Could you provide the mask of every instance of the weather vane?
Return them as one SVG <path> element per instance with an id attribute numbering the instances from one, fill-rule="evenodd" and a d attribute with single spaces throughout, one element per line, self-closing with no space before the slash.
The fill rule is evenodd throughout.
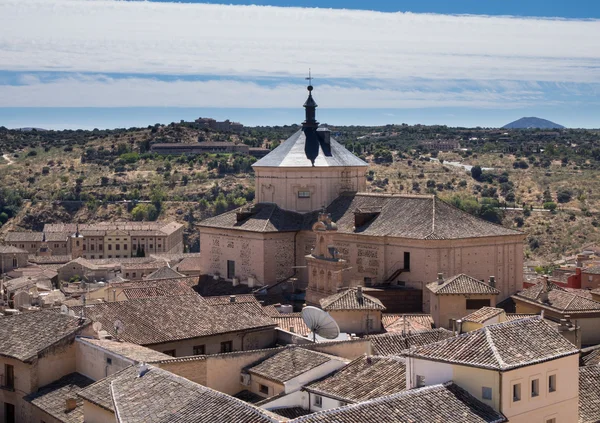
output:
<path id="1" fill-rule="evenodd" d="M 309 85 L 313 86 L 312 85 L 312 79 L 313 79 L 311 75 L 311 70 L 309 67 L 309 76 L 306 78 L 305 79 L 309 81 Z"/>

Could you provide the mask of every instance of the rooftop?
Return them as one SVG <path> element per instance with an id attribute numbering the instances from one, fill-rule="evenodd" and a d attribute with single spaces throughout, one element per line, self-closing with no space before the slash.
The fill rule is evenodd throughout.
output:
<path id="1" fill-rule="evenodd" d="M 26 396 L 24 399 L 61 422 L 70 423 L 84 423 L 83 400 L 77 397 L 77 394 L 83 389 L 93 383 L 92 379 L 78 373 L 72 373 L 63 377 L 52 383 L 41 388 L 36 392 Z M 77 400 L 76 408 L 66 412 L 66 400 L 71 398 Z"/>
<path id="2" fill-rule="evenodd" d="M 118 422 L 136 423 L 171 422 L 186 423 L 209 422 L 232 423 L 273 423 L 272 415 L 268 412 L 257 408 L 238 399 L 195 383 L 169 372 L 149 365 L 148 370 L 139 378 L 137 373 L 123 372 L 110 383 L 110 387 Z"/>
<path id="3" fill-rule="evenodd" d="M 86 338 L 78 338 L 78 341 L 89 344 L 112 353 L 139 363 L 144 362 L 149 362 L 165 360 L 170 360 L 172 357 L 157 351 L 136 344 L 114 340 Z"/>
<path id="4" fill-rule="evenodd" d="M 5 242 L 41 242 L 43 238 L 43 233 L 39 232 L 23 232 L 11 231 L 6 234 L 5 238 Z"/>
<path id="5" fill-rule="evenodd" d="M 28 253 L 26 250 L 12 246 L 8 245 L 4 245 L 0 244 L 0 254 L 9 254 L 24 253 Z"/>
<path id="6" fill-rule="evenodd" d="M 48 224 L 44 225 L 43 232 L 47 233 L 56 232 L 74 234 L 77 230 L 81 231 L 95 231 L 99 235 L 104 235 L 104 232 L 115 231 L 159 231 L 161 235 L 170 234 L 183 227 L 181 223 L 160 221 L 156 222 L 132 222 L 104 222 L 85 224 L 66 223 Z M 40 239 L 41 241 L 41 232 L 40 234 Z"/>
<path id="7" fill-rule="evenodd" d="M 482 308 L 462 318 L 463 323 L 465 321 L 477 323 L 483 323 L 490 319 L 491 319 L 502 314 L 506 314 L 505 310 L 500 308 L 490 307 L 482 307 Z"/>
<path id="8" fill-rule="evenodd" d="M 138 373 L 136 364 L 112 374 L 91 384 L 85 388 L 78 392 L 78 396 L 96 405 L 109 411 L 114 412 L 114 408 L 110 388 L 111 383 L 120 376 L 127 375 L 132 377 L 137 376 Z"/>
<path id="9" fill-rule="evenodd" d="M 247 367 L 246 371 L 251 374 L 266 378 L 275 382 L 284 383 L 308 371 L 332 360 L 339 358 L 318 352 L 298 347 L 289 347 L 283 351 L 278 352 L 256 364 Z"/>
<path id="10" fill-rule="evenodd" d="M 579 350 L 542 319 L 538 316 L 533 318 L 518 320 L 486 326 L 480 329 L 411 350 L 405 355 L 422 359 L 489 369 L 493 370 L 504 371 L 556 359 L 570 355 L 577 354 Z"/>
<path id="11" fill-rule="evenodd" d="M 345 406 L 315 413 L 294 420 L 294 423 L 348 423 L 352 422 L 371 423 L 394 422 L 402 423 L 425 422 L 470 423 L 499 423 L 508 421 L 504 416 L 487 405 L 479 401 L 454 383 L 449 382 L 442 385 L 437 385 L 406 391 L 360 403 Z"/>
<path id="12" fill-rule="evenodd" d="M 591 313 L 600 313 L 600 302 L 595 301 L 582 296 L 574 292 L 570 292 L 551 282 L 543 281 L 529 288 L 517 293 L 512 296 L 513 299 L 536 305 L 540 307 L 560 313 L 574 314 Z M 548 295 L 547 302 L 544 297 L 545 292 Z"/>
<path id="13" fill-rule="evenodd" d="M 600 421 L 600 391 L 597 386 L 600 386 L 600 366 L 587 366 L 579 368 L 579 423 L 596 423 Z"/>
<path id="14" fill-rule="evenodd" d="M 520 232 L 487 222 L 460 210 L 431 195 L 400 195 L 357 193 L 346 193 L 341 195 L 330 204 L 326 210 L 337 225 L 339 233 L 358 234 L 374 236 L 386 236 L 413 239 L 440 240 L 445 239 L 460 239 L 502 236 L 524 236 Z M 283 209 L 272 203 L 260 203 L 254 205 L 244 218 L 238 221 L 238 213 L 247 211 L 247 207 L 231 211 L 200 221 L 202 227 L 224 228 L 256 232 L 275 232 L 309 230 L 317 220 L 319 212 L 312 212 L 303 214 Z M 377 210 L 369 220 L 356 228 L 355 213 L 361 210 Z"/>
<path id="15" fill-rule="evenodd" d="M 78 318 L 57 313 L 51 310 L 40 310 L 42 311 L 24 313 L 2 318 L 2 325 L 0 325 L 0 356 L 10 357 L 25 362 L 29 362 L 52 347 L 74 340 L 76 335 L 92 322 L 82 321 Z"/>
<path id="16" fill-rule="evenodd" d="M 167 279 L 182 278 L 186 276 L 180 273 L 167 266 L 164 266 L 151 273 L 144 278 L 146 280 L 150 280 Z"/>
<path id="17" fill-rule="evenodd" d="M 486 283 L 465 274 L 461 274 L 433 282 L 426 285 L 429 290 L 438 295 L 451 294 L 474 294 L 497 295 L 501 292 L 487 283 Z"/>
<path id="18" fill-rule="evenodd" d="M 346 402 L 360 402 L 400 392 L 406 390 L 406 367 L 404 359 L 396 357 L 363 356 L 356 359 L 335 373 L 304 387 L 306 391 Z"/>
<path id="19" fill-rule="evenodd" d="M 434 322 L 430 314 L 405 314 L 383 313 L 382 318 L 382 323 L 387 332 L 395 332 L 420 331 L 432 329 Z"/>
<path id="20" fill-rule="evenodd" d="M 242 310 L 238 308 L 228 310 L 209 305 L 201 296 L 195 295 L 156 297 L 90 305 L 85 307 L 86 316 L 92 320 L 101 322 L 105 331 L 117 337 L 113 325 L 118 318 L 124 325 L 124 329 L 118 334 L 118 339 L 142 345 L 147 345 L 233 332 L 255 329 L 274 327 L 274 322 L 259 309 L 246 308 Z M 82 307 L 73 307 L 77 314 Z"/>
<path id="21" fill-rule="evenodd" d="M 581 361 L 582 361 L 584 366 L 589 366 L 600 365 L 600 348 L 597 348 L 590 352 L 586 355 L 582 356 Z"/>
<path id="22" fill-rule="evenodd" d="M 374 310 L 383 311 L 386 309 L 379 299 L 366 294 L 361 289 L 355 288 L 350 288 L 322 299 L 320 302 L 322 309 L 327 311 L 342 310 Z"/>
<path id="23" fill-rule="evenodd" d="M 427 330 L 408 334 L 398 333 L 392 333 L 373 335 L 369 337 L 374 355 L 389 356 L 396 355 L 400 356 L 405 355 L 409 348 L 417 346 L 421 346 L 433 343 L 452 337 L 452 332 L 442 328 Z"/>

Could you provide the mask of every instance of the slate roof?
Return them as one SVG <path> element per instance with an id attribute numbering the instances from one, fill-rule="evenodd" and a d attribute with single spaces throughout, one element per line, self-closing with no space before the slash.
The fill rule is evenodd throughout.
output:
<path id="1" fill-rule="evenodd" d="M 223 307 L 211 306 L 202 298 L 196 295 L 156 297 L 90 305 L 85 307 L 86 317 L 92 320 L 101 322 L 104 328 L 109 334 L 116 336 L 113 326 L 115 320 L 119 319 L 123 322 L 124 328 L 118 335 L 118 339 L 142 345 L 148 345 L 225 333 L 264 328 L 275 327 L 274 322 L 260 310 L 256 311 L 249 308 L 241 310 L 237 308 L 229 310 Z M 82 307 L 72 307 L 77 314 Z"/>
<path id="2" fill-rule="evenodd" d="M 386 309 L 379 299 L 366 294 L 363 291 L 361 296 L 359 296 L 357 288 L 349 288 L 345 290 L 324 298 L 320 300 L 321 308 L 326 311 L 343 310 L 374 310 L 383 311 Z"/>
<path id="3" fill-rule="evenodd" d="M 500 308 L 490 307 L 482 307 L 482 308 L 462 318 L 462 322 L 463 321 L 478 323 L 483 323 L 488 320 L 502 314 L 506 314 L 504 310 Z"/>
<path id="4" fill-rule="evenodd" d="M 434 240 L 451 239 L 460 239 L 502 236 L 519 236 L 523 237 L 523 233 L 485 221 L 460 210 L 432 195 L 399 195 L 360 193 L 344 193 L 333 201 L 326 209 L 338 227 L 338 233 Z M 200 227 L 208 227 L 232 229 L 257 232 L 269 232 L 310 230 L 318 218 L 318 211 L 302 214 L 282 209 L 271 203 L 260 203 L 253 206 L 254 211 L 241 221 L 237 221 L 237 213 L 246 209 L 244 208 L 233 210 L 200 222 Z M 377 210 L 373 218 L 359 227 L 355 227 L 355 213 L 361 210 Z"/>
<path id="5" fill-rule="evenodd" d="M 118 423 L 164 423 L 168 422 L 189 423 L 209 422 L 232 423 L 273 423 L 272 415 L 268 412 L 257 408 L 231 396 L 218 392 L 156 367 L 150 366 L 148 371 L 140 377 L 132 375 L 128 372 L 122 374 L 111 382 L 110 386 Z"/>
<path id="6" fill-rule="evenodd" d="M 561 287 L 551 282 L 547 282 L 548 302 L 542 302 L 542 295 L 546 288 L 546 282 L 543 281 L 533 286 L 517 293 L 512 296 L 513 299 L 536 305 L 539 307 L 554 311 L 561 313 L 572 314 L 595 313 L 600 313 L 600 302 L 589 299 L 575 293 L 569 292 Z"/>
<path id="7" fill-rule="evenodd" d="M 306 391 L 350 403 L 359 402 L 389 395 L 406 390 L 406 367 L 404 359 L 397 357 L 362 356 L 354 360 L 346 366 L 318 381 L 303 387 Z"/>
<path id="8" fill-rule="evenodd" d="M 441 341 L 453 336 L 452 332 L 443 328 L 440 328 L 406 334 L 398 333 L 392 333 L 373 335 L 369 337 L 373 353 L 377 355 L 384 356 L 398 355 L 399 356 L 405 355 L 409 348 L 417 346 L 421 346 Z"/>
<path id="9" fill-rule="evenodd" d="M 131 343 L 105 339 L 79 338 L 78 341 L 92 345 L 139 363 L 166 360 L 170 360 L 172 357 L 163 353 L 151 349 L 146 347 Z"/>
<path id="10" fill-rule="evenodd" d="M 579 423 L 596 423 L 600 421 L 600 391 L 598 388 L 600 385 L 600 366 L 587 366 L 579 368 Z"/>
<path id="11" fill-rule="evenodd" d="M 305 148 L 308 138 L 310 142 L 315 142 L 311 138 L 318 137 L 317 131 L 302 128 L 295 133 L 268 154 L 253 164 L 252 167 L 313 167 L 311 160 L 307 158 Z M 314 167 L 368 167 L 367 163 L 360 159 L 331 137 L 329 146 L 330 152 L 326 151 L 327 147 L 324 150 L 322 142 L 316 141 L 319 146 L 318 155 L 315 159 L 314 163 Z"/>
<path id="12" fill-rule="evenodd" d="M 43 232 L 21 232 L 11 231 L 6 234 L 5 238 L 5 242 L 41 242 L 43 238 Z"/>
<path id="13" fill-rule="evenodd" d="M 151 273 L 144 278 L 146 280 L 171 279 L 182 278 L 186 276 L 178 272 L 167 266 L 164 266 Z"/>
<path id="14" fill-rule="evenodd" d="M 407 356 L 430 360 L 494 370 L 505 371 L 533 364 L 544 362 L 578 353 L 578 349 L 538 316 L 533 318 L 518 320 L 485 326 L 475 331 L 470 332 L 438 342 L 413 349 L 406 354 Z"/>
<path id="15" fill-rule="evenodd" d="M 0 326 L 0 356 L 11 357 L 24 362 L 28 362 L 40 355 L 53 346 L 61 343 L 72 342 L 78 333 L 92 323 L 88 321 L 81 322 L 79 318 L 63 315 L 51 310 L 42 310 L 35 312 L 30 312 L 4 317 Z"/>
<path id="16" fill-rule="evenodd" d="M 93 383 L 92 379 L 78 373 L 71 373 L 46 386 L 42 387 L 37 392 L 27 395 L 24 399 L 61 422 L 70 423 L 84 423 L 83 400 L 77 397 L 77 394 L 83 389 Z M 70 398 L 77 399 L 77 404 L 76 408 L 68 412 L 65 410 L 66 400 Z"/>
<path id="17" fill-rule="evenodd" d="M 249 366 L 245 369 L 248 373 L 262 377 L 278 383 L 284 383 L 308 371 L 332 360 L 339 358 L 318 352 L 298 347 L 293 346 L 275 354 L 255 364 Z"/>
<path id="18" fill-rule="evenodd" d="M 435 385 L 403 392 L 360 403 L 319 412 L 293 420 L 294 423 L 380 423 L 384 422 L 405 423 L 428 422 L 463 423 L 499 423 L 508 421 L 504 416 L 487 405 L 479 401 L 454 383 L 450 382 L 441 385 Z"/>
<path id="19" fill-rule="evenodd" d="M 429 290 L 438 295 L 453 294 L 475 294 L 496 295 L 501 294 L 499 290 L 491 286 L 487 283 L 483 282 L 465 274 L 458 274 L 460 275 L 453 276 L 449 278 L 445 278 L 441 284 L 438 281 L 432 282 L 426 285 Z"/>
<path id="20" fill-rule="evenodd" d="M 8 245 L 0 245 L 0 254 L 5 254 L 24 253 L 28 253 L 28 251 L 23 249 Z"/>

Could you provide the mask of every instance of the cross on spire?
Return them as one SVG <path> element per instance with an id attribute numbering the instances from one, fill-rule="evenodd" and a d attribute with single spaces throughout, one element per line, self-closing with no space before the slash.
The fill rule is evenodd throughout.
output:
<path id="1" fill-rule="evenodd" d="M 312 87 L 312 79 L 313 79 L 311 75 L 311 70 L 309 67 L 309 76 L 306 78 L 305 79 L 309 81 L 309 86 Z"/>

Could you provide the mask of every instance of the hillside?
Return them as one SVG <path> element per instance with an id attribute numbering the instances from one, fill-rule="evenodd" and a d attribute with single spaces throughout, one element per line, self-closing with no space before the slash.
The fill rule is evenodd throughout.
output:
<path id="1" fill-rule="evenodd" d="M 555 123 L 548 120 L 535 117 L 523 117 L 506 125 L 501 128 L 506 129 L 563 129 L 564 126 Z"/>

